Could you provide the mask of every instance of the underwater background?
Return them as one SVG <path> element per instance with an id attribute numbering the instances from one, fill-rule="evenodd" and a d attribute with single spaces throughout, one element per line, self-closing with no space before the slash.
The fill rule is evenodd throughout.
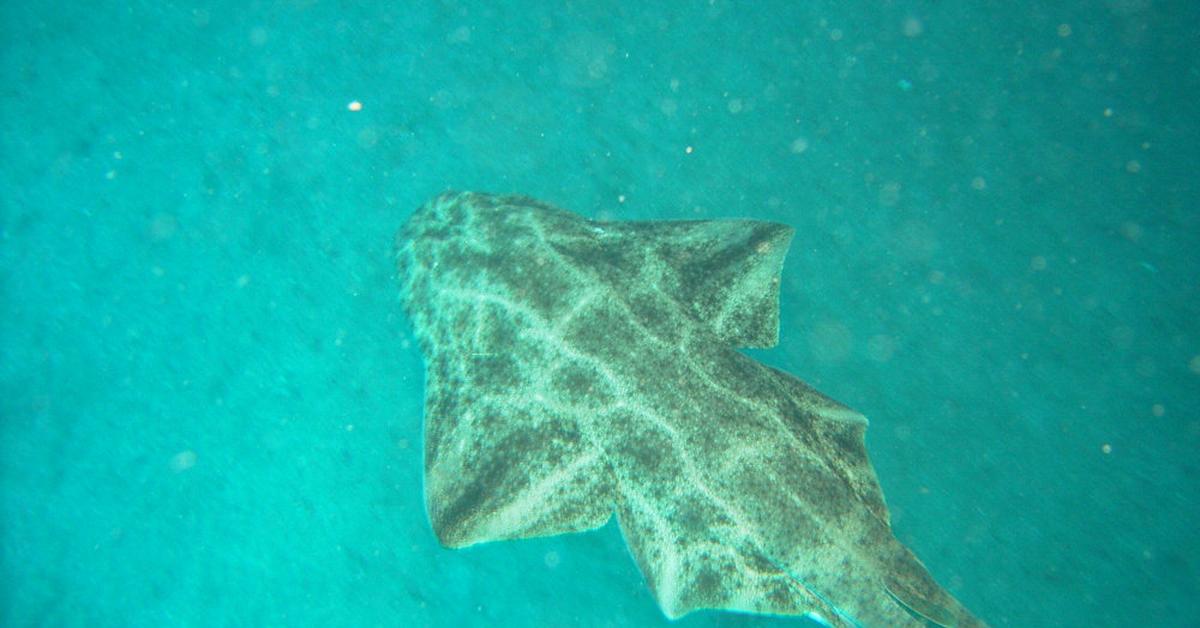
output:
<path id="1" fill-rule="evenodd" d="M 753 356 L 792 373 L 871 418 L 867 442 L 899 536 L 967 607 L 993 626 L 1200 626 L 1200 4 L 1190 0 L 1108 0 L 1089 2 L 296 2 L 3 2 L 0 9 L 0 624 L 7 626 L 810 626 L 808 620 L 701 611 L 672 624 L 660 612 L 613 524 L 591 533 L 449 550 L 439 548 L 425 515 L 421 487 L 423 366 L 397 299 L 392 237 L 416 206 L 447 189 L 526 194 L 597 219 L 753 218 L 787 223 L 798 229 L 783 274 L 781 343 Z"/>

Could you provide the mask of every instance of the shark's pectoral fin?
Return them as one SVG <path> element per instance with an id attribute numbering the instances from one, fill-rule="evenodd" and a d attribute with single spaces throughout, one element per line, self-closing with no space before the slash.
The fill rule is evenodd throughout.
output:
<path id="1" fill-rule="evenodd" d="M 449 439 L 429 445 L 425 483 L 426 502 L 432 525 L 440 541 L 448 547 L 463 547 L 482 542 L 545 536 L 596 529 L 612 518 L 614 491 L 610 472 L 603 458 L 583 440 L 576 426 L 533 402 L 519 407 L 500 407 L 482 402 L 468 406 L 452 404 L 434 408 L 431 419 L 445 424 L 464 423 L 490 427 L 487 431 L 458 432 Z M 505 423 L 514 418 L 526 417 L 523 424 Z M 437 416 L 441 411 L 459 413 L 453 416 Z"/>
<path id="2" fill-rule="evenodd" d="M 784 259 L 795 231 L 787 225 L 761 221 L 731 220 L 727 221 L 671 222 L 634 222 L 621 224 L 621 231 L 632 239 L 631 246 L 655 250 L 673 272 L 673 285 L 665 291 L 671 294 L 700 321 L 709 325 L 718 338 L 735 347 L 769 348 L 777 345 L 779 330 L 779 300 L 780 278 Z"/>
<path id="3" fill-rule="evenodd" d="M 954 628 L 964 625 L 978 625 L 977 620 L 969 614 L 967 610 L 934 581 L 922 563 L 906 547 L 897 549 L 900 556 L 896 566 L 885 578 L 884 589 L 886 594 L 907 613 L 927 626 L 937 628 Z"/>

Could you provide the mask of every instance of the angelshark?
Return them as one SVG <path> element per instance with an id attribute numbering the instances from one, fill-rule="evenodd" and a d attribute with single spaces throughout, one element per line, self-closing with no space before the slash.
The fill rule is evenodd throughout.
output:
<path id="1" fill-rule="evenodd" d="M 863 442 L 867 419 L 788 374 L 757 362 L 736 349 L 773 346 L 778 342 L 780 273 L 794 230 L 783 224 L 745 220 L 597 222 L 528 198 L 448 192 L 418 209 L 397 236 L 397 259 L 402 299 L 426 362 L 425 441 L 425 496 L 432 527 L 447 547 L 592 530 L 616 516 L 624 538 L 666 617 L 677 618 L 700 608 L 808 616 L 832 626 L 982 626 L 893 535 L 884 499 Z"/>

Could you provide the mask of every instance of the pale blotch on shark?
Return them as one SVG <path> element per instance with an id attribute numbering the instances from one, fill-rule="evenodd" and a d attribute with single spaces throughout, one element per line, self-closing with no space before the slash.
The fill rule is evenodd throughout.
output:
<path id="1" fill-rule="evenodd" d="M 931 576 L 921 562 L 892 535 L 887 507 L 863 442 L 867 419 L 795 378 L 745 356 L 737 347 L 772 347 L 778 342 L 780 272 L 794 230 L 782 224 L 755 221 L 597 222 L 528 198 L 449 192 L 418 209 L 398 235 L 397 257 L 402 299 L 426 360 L 425 497 L 433 529 L 446 547 L 593 530 L 617 515 L 621 532 L 665 615 L 674 619 L 701 608 L 814 617 L 833 626 L 983 626 Z"/>

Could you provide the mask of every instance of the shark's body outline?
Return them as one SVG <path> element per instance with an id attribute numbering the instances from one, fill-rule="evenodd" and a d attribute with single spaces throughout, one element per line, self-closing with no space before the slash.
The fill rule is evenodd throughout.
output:
<path id="1" fill-rule="evenodd" d="M 779 275 L 794 230 L 783 224 L 756 221 L 597 222 L 525 197 L 448 192 L 417 210 L 397 236 L 397 261 L 403 301 L 426 359 L 425 490 L 430 520 L 442 544 L 450 547 L 595 529 L 617 514 L 623 534 L 665 614 L 672 619 L 703 607 L 775 614 L 812 614 L 834 625 L 983 625 L 931 578 L 921 562 L 892 535 L 883 496 L 862 442 L 867 419 L 787 374 L 752 360 L 735 348 L 775 346 L 779 327 Z"/>

